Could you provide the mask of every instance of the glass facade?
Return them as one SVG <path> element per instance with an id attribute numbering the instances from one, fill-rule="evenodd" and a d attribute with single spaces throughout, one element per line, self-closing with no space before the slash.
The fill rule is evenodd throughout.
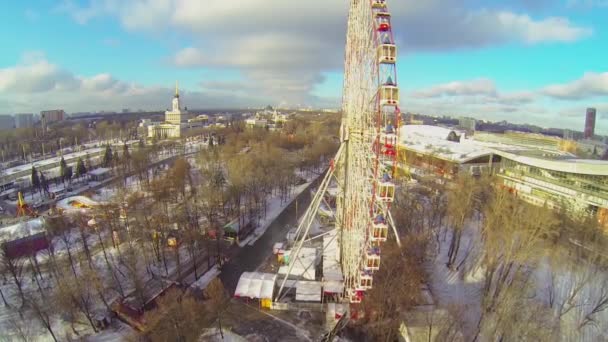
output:
<path id="1" fill-rule="evenodd" d="M 498 173 L 504 180 L 504 184 L 516 190 L 520 193 L 536 198 L 536 200 L 546 200 L 557 204 L 564 201 L 576 203 L 579 208 L 597 212 L 598 208 L 608 208 L 608 176 L 589 175 L 551 170 L 543 168 L 527 165 L 505 158 L 504 157 Z"/>

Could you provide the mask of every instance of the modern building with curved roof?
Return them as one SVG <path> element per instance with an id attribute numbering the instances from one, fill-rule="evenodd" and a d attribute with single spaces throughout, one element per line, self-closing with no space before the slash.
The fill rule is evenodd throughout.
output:
<path id="1" fill-rule="evenodd" d="M 608 224 L 608 161 L 553 157 L 533 156 L 525 153 L 516 153 L 501 151 L 496 151 L 501 157 L 500 166 L 494 171 L 502 180 L 504 185 L 529 202 L 540 205 L 547 205 L 554 208 L 566 207 L 575 211 L 585 211 L 596 215 L 601 223 Z"/>
<path id="2" fill-rule="evenodd" d="M 502 185 L 526 201 L 539 205 L 546 205 L 553 208 L 566 207 L 578 212 L 586 212 L 596 215 L 601 223 L 608 225 L 608 161 L 581 159 L 569 153 L 553 149 L 546 149 L 542 146 L 522 146 L 496 142 L 480 141 L 466 138 L 454 130 L 442 127 L 421 125 L 408 125 L 401 128 L 399 150 L 400 167 L 407 168 L 413 175 L 432 174 L 449 179 L 462 172 L 478 175 L 482 173 L 493 173 L 501 180 Z M 461 137 L 454 140 L 454 135 Z"/>

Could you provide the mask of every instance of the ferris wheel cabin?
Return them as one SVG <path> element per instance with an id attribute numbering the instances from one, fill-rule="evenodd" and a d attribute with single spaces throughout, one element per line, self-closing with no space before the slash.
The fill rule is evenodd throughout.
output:
<path id="1" fill-rule="evenodd" d="M 366 252 L 365 257 L 365 261 L 364 270 L 371 271 L 379 270 L 381 257 L 380 259 L 380 248 L 378 247 L 369 247 Z"/>
<path id="2" fill-rule="evenodd" d="M 378 31 L 382 32 L 386 32 L 391 30 L 390 19 L 390 13 L 386 12 L 385 12 L 381 10 L 381 11 L 374 13 L 374 16 L 377 22 L 377 27 Z"/>
<path id="3" fill-rule="evenodd" d="M 377 190 L 376 199 L 381 202 L 390 203 L 394 202 L 395 192 L 395 184 L 390 180 L 386 180 L 383 175 L 382 179 L 377 180 Z"/>
<path id="4" fill-rule="evenodd" d="M 372 272 L 365 272 L 365 271 L 360 273 L 359 282 L 357 290 L 362 290 L 364 291 L 368 289 L 371 289 L 373 284 L 373 277 L 371 273 Z"/>
<path id="5" fill-rule="evenodd" d="M 383 44 L 379 46 L 378 47 L 377 52 L 378 58 L 378 62 L 382 64 L 395 64 L 397 59 L 397 49 L 396 45 L 392 44 Z"/>
<path id="6" fill-rule="evenodd" d="M 399 90 L 397 86 L 392 84 L 385 84 L 380 87 L 380 104 L 383 106 L 398 106 L 399 102 Z"/>
<path id="7" fill-rule="evenodd" d="M 382 214 L 378 214 L 374 219 L 372 224 L 371 241 L 375 243 L 381 242 L 385 242 L 388 237 L 388 225 Z M 378 255 L 379 258 L 379 252 Z"/>
<path id="8" fill-rule="evenodd" d="M 386 9 L 386 1 L 384 0 L 375 0 L 372 4 L 372 8 L 375 9 Z"/>

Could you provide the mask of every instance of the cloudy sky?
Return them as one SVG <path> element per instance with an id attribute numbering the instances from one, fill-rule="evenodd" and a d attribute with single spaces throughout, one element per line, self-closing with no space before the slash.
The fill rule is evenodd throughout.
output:
<path id="1" fill-rule="evenodd" d="M 339 107 L 342 84 L 342 73 L 348 0 L 32 0 L 6 2 L 0 14 L 2 52 L 0 56 L 0 113 L 35 112 L 50 108 L 65 108 L 68 112 L 97 110 L 144 109 L 163 109 L 169 106 L 174 82 L 179 80 L 186 106 L 200 108 L 229 108 L 265 105 Z M 598 133 L 608 134 L 608 0 L 388 0 L 400 53 L 398 67 L 403 110 L 432 114 L 465 115 L 494 120 L 506 120 L 582 130 L 585 108 L 591 106 L 598 108 Z"/>

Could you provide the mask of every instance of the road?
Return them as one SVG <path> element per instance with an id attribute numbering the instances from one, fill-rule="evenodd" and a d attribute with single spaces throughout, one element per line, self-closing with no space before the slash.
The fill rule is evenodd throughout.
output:
<path id="1" fill-rule="evenodd" d="M 296 218 L 296 201 L 298 208 L 298 215 L 303 215 L 311 200 L 310 187 L 317 186 L 322 177 L 320 177 L 299 195 L 270 225 L 262 237 L 257 240 L 253 246 L 247 245 L 241 248 L 236 247 L 231 256 L 230 260 L 222 267 L 222 271 L 219 277 L 230 294 L 234 293 L 237 284 L 240 277 L 243 272 L 253 271 L 272 254 L 272 248 L 275 242 L 279 242 L 285 239 L 289 229 L 287 225 L 295 225 L 297 221 Z"/>

